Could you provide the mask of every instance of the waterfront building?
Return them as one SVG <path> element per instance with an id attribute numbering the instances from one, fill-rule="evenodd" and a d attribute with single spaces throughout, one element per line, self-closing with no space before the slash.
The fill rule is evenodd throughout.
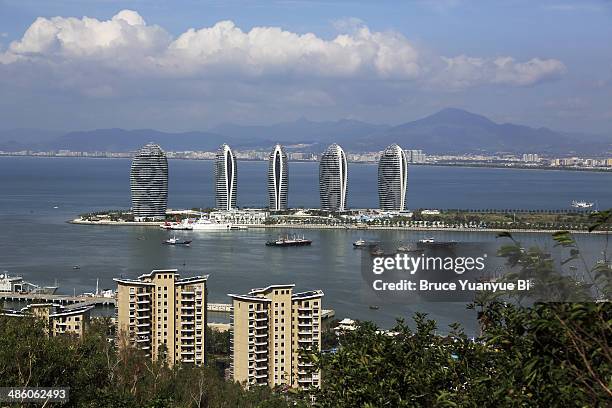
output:
<path id="1" fill-rule="evenodd" d="M 209 215 L 210 219 L 222 224 L 232 224 L 237 226 L 254 225 L 259 225 L 264 224 L 269 217 L 270 212 L 262 209 L 251 209 L 245 208 L 245 209 L 225 211 L 212 211 Z"/>
<path id="2" fill-rule="evenodd" d="M 522 161 L 528 163 L 536 163 L 540 161 L 540 158 L 538 154 L 532 153 L 522 154 Z"/>
<path id="3" fill-rule="evenodd" d="M 135 279 L 114 279 L 118 285 L 116 296 L 118 342 L 120 346 L 131 344 L 142 350 L 154 360 L 164 357 L 169 365 L 177 363 L 200 365 L 206 364 L 206 356 L 207 294 L 207 281 L 208 275 L 185 278 L 181 278 L 175 268 L 165 270 L 154 270 Z"/>
<path id="4" fill-rule="evenodd" d="M 396 144 L 387 147 L 383 152 L 379 161 L 378 172 L 378 182 L 379 208 L 384 211 L 400 211 L 404 210 L 407 185 L 408 166 L 406 156 L 403 150 Z"/>
<path id="5" fill-rule="evenodd" d="M 223 144 L 217 152 L 215 159 L 214 175 L 215 179 L 215 186 L 216 208 L 219 210 L 230 210 L 236 208 L 237 184 L 237 163 L 235 155 L 227 144 Z"/>
<path id="6" fill-rule="evenodd" d="M 167 158 L 164 151 L 157 144 L 149 143 L 140 149 L 133 158 L 131 166 L 130 180 L 132 204 L 132 210 L 135 221 L 156 220 L 163 220 L 167 209 L 168 187 L 168 165 Z"/>
<path id="7" fill-rule="evenodd" d="M 426 157 L 425 153 L 422 152 L 422 150 L 406 150 L 405 153 L 407 157 L 408 162 L 411 163 L 425 163 L 426 161 Z"/>
<path id="8" fill-rule="evenodd" d="M 82 338 L 90 322 L 90 312 L 95 306 L 78 304 L 66 307 L 60 304 L 48 303 L 33 303 L 19 310 L 4 310 L 1 315 L 5 316 L 19 318 L 28 318 L 26 317 L 41 319 L 45 324 L 45 332 L 51 337 L 65 334 L 76 336 Z"/>
<path id="9" fill-rule="evenodd" d="M 231 344 L 232 361 L 230 369 L 233 380 L 241 383 L 248 387 L 253 385 L 284 386 L 306 389 L 313 387 L 320 387 L 320 372 L 312 369 L 311 363 L 304 357 L 300 355 L 300 351 L 306 350 L 317 352 L 321 350 L 321 317 L 323 292 L 319 290 L 297 293 L 293 293 L 294 284 L 274 285 L 259 289 L 254 289 L 244 295 L 229 294 L 232 299 Z"/>
<path id="10" fill-rule="evenodd" d="M 341 147 L 334 143 L 328 147 L 321 157 L 319 171 L 319 185 L 321 209 L 325 211 L 341 212 L 346 210 L 346 199 L 348 175 L 347 159 L 345 153 Z"/>
<path id="11" fill-rule="evenodd" d="M 288 206 L 288 161 L 286 153 L 280 144 L 277 144 L 274 148 L 269 157 L 268 166 L 268 185 L 269 207 L 270 211 L 280 211 L 287 210 Z"/>

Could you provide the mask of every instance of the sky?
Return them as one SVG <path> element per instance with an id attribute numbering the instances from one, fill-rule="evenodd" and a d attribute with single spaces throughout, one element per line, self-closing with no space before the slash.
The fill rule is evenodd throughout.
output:
<path id="1" fill-rule="evenodd" d="M 407 0 L 403 1 L 301 0 L 256 1 L 220 0 L 131 0 L 0 0 L 0 129 L 27 128 L 66 130 L 105 128 L 151 128 L 170 131 L 206 130 L 223 123 L 268 124 L 304 118 L 319 121 L 351 119 L 395 125 L 421 118 L 447 107 L 457 107 L 486 116 L 499 123 L 509 122 L 566 131 L 612 135 L 612 0 L 550 1 Z"/>

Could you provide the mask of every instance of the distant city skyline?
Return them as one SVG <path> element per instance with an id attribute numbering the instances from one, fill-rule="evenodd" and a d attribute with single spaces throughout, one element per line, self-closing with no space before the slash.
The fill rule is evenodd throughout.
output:
<path id="1" fill-rule="evenodd" d="M 310 2 L 248 2 L 132 1 L 50 2 L 5 0 L 0 3 L 0 129 L 32 127 L 43 129 L 150 128 L 172 131 L 208 129 L 222 123 L 269 124 L 305 117 L 316 121 L 346 118 L 394 125 L 417 119 L 446 107 L 457 107 L 484 114 L 499 123 L 509 122 L 561 130 L 608 134 L 612 131 L 612 58 L 608 45 L 612 36 L 612 2 L 601 0 L 574 1 L 562 0 L 495 2 L 454 0 L 393 2 L 314 1 Z"/>

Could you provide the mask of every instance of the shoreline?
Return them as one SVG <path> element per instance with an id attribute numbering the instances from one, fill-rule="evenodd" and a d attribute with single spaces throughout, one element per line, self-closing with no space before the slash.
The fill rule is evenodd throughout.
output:
<path id="1" fill-rule="evenodd" d="M 597 167 L 582 167 L 560 166 L 532 166 L 520 164 L 512 165 L 468 162 L 464 163 L 451 162 L 453 163 L 409 163 L 409 166 L 451 167 L 502 169 L 560 171 L 594 172 L 603 173 L 612 173 L 612 168 L 606 167 L 599 168 Z M 44 158 L 51 159 L 58 158 L 81 159 L 110 159 L 131 160 L 133 157 L 117 157 L 75 156 L 47 156 L 29 155 L 7 154 L 0 154 L 0 158 L 5 157 L 15 157 Z M 207 161 L 211 161 L 214 159 L 202 159 L 192 158 L 172 157 L 167 160 Z M 377 162 L 357 161 L 349 161 L 350 164 L 363 165 L 377 165 Z M 318 164 L 318 161 L 310 160 L 289 160 L 290 163 L 313 163 Z M 266 160 L 250 159 L 238 159 L 238 161 L 251 162 L 266 162 Z"/>
<path id="2" fill-rule="evenodd" d="M 553 233 L 559 231 L 566 231 L 559 229 L 542 230 L 534 229 L 526 229 L 510 228 L 506 229 L 496 228 L 453 228 L 431 227 L 408 227 L 386 226 L 369 226 L 365 228 L 353 225 L 347 226 L 317 225 L 307 225 L 289 224 L 275 225 L 255 224 L 243 225 L 248 228 L 265 229 L 317 229 L 322 230 L 327 229 L 354 230 L 369 231 L 376 230 L 421 231 L 444 232 L 485 232 L 498 233 L 502 232 L 521 233 Z M 65 222 L 75 225 L 94 225 L 124 227 L 126 226 L 133 227 L 159 227 L 162 222 L 141 222 L 125 221 L 121 222 L 113 221 L 89 221 L 74 219 Z M 569 233 L 586 234 L 605 234 L 611 231 L 600 231 L 574 230 L 569 229 Z"/>

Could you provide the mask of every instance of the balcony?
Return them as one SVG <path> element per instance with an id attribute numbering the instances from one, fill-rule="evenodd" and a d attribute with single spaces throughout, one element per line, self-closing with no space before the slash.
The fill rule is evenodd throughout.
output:
<path id="1" fill-rule="evenodd" d="M 256 339 L 255 343 L 252 343 L 256 346 L 267 346 L 268 344 L 268 342 L 266 341 L 259 341 L 259 343 Z"/>
<path id="2" fill-rule="evenodd" d="M 136 334 L 138 336 L 148 336 L 150 333 L 150 331 L 146 330 L 148 331 L 137 331 Z"/>

